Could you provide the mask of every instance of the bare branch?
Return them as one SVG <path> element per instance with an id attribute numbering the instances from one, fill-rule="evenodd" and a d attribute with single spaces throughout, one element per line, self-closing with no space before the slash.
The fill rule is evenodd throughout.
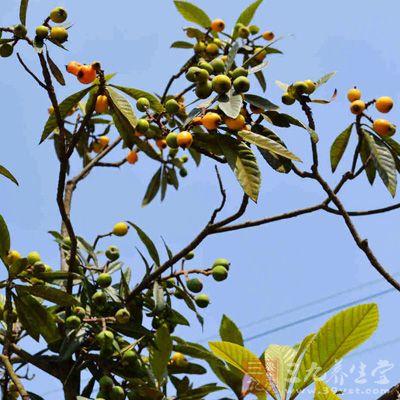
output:
<path id="1" fill-rule="evenodd" d="M 45 84 L 34 74 L 24 62 L 22 59 L 22 58 L 19 53 L 17 53 L 17 57 L 20 63 L 25 70 L 40 86 L 46 90 L 47 90 L 47 88 Z"/>
<path id="2" fill-rule="evenodd" d="M 5 368 L 5 369 L 16 387 L 18 392 L 23 400 L 29 400 L 30 398 L 29 394 L 26 391 L 18 376 L 15 372 L 11 363 L 8 357 L 4 355 L 0 354 L 0 359 Z"/>

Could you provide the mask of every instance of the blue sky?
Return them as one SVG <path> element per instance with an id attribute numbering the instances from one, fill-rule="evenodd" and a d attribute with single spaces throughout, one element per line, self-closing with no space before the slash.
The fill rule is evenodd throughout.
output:
<path id="1" fill-rule="evenodd" d="M 216 334 L 222 313 L 228 314 L 239 326 L 380 278 L 356 247 L 342 221 L 335 216 L 318 213 L 296 219 L 242 231 L 215 236 L 205 241 L 197 251 L 192 266 L 209 266 L 216 257 L 228 257 L 232 262 L 230 278 L 222 284 L 207 280 L 206 289 L 213 303 L 204 313 L 206 323 L 203 333 L 193 318 L 193 326 L 179 331 L 187 340 L 200 341 Z M 303 79 L 316 79 L 328 72 L 337 71 L 336 77 L 321 90 L 321 96 L 329 97 L 336 87 L 339 98 L 329 106 L 315 106 L 315 117 L 320 138 L 321 170 L 332 184 L 338 180 L 348 157 L 335 175 L 331 176 L 329 164 L 329 147 L 333 140 L 352 120 L 345 95 L 347 88 L 358 85 L 367 99 L 389 94 L 398 102 L 399 48 L 398 2 L 391 0 L 381 3 L 357 0 L 350 2 L 340 1 L 330 5 L 314 0 L 303 2 L 266 0 L 254 21 L 263 29 L 289 36 L 279 44 L 285 55 L 273 57 L 266 73 L 268 83 L 267 98 L 278 103 L 281 91 L 272 83 L 277 79 L 287 82 Z M 59 221 L 55 200 L 57 165 L 50 142 L 38 146 L 41 129 L 47 117 L 48 102 L 41 90 L 21 68 L 15 57 L 1 60 L 0 92 L 2 96 L 3 141 L 0 150 L 0 163 L 8 166 L 20 181 L 20 188 L 2 181 L 0 209 L 10 227 L 14 247 L 24 254 L 36 248 L 49 264 L 57 265 L 57 249 L 46 231 L 58 229 Z M 181 29 L 188 25 L 175 10 L 171 1 L 136 2 L 120 0 L 115 7 L 100 3 L 66 1 L 62 4 L 67 7 L 74 26 L 70 31 L 69 53 L 51 48 L 51 56 L 62 66 L 72 59 L 88 62 L 99 59 L 107 72 L 118 72 L 115 83 L 157 93 L 188 55 L 187 50 L 169 50 L 170 42 L 186 39 Z M 198 232 L 219 200 L 212 162 L 205 161 L 198 170 L 192 163 L 178 193 L 170 191 L 164 203 L 154 202 L 143 210 L 140 205 L 146 186 L 158 166 L 144 159 L 134 166 L 125 166 L 120 170 L 99 169 L 95 171 L 76 192 L 72 218 L 79 234 L 91 240 L 100 232 L 107 232 L 119 220 L 131 219 L 157 240 L 162 235 L 173 249 L 178 250 Z M 387 386 L 397 383 L 399 350 L 397 315 L 400 303 L 399 294 L 392 292 L 375 299 L 379 306 L 381 318 L 378 330 L 371 340 L 359 349 L 364 352 L 345 361 L 346 385 L 354 388 L 358 370 L 350 374 L 351 367 L 366 363 L 368 383 L 357 387 L 382 388 L 371 375 L 379 360 L 389 360 L 395 367 L 386 374 L 390 381 Z M 259 203 L 249 207 L 246 219 L 252 219 L 318 203 L 325 197 L 316 184 L 273 172 L 260 160 L 263 182 Z M 398 211 L 390 214 L 359 219 L 355 221 L 363 237 L 367 237 L 382 264 L 393 273 L 398 272 Z M 248 337 L 389 288 L 383 280 L 372 285 L 347 292 L 337 297 L 244 329 L 244 335 Z M 373 188 L 362 178 L 343 189 L 342 198 L 349 209 L 366 209 L 394 203 L 379 181 Z M 293 344 L 320 326 L 328 317 L 324 316 L 249 342 L 248 346 L 258 354 L 270 343 Z M 248 2 L 200 0 L 196 3 L 206 10 L 212 18 L 223 18 L 230 27 Z M 299 128 L 279 131 L 289 148 L 309 164 L 308 136 Z M 141 265 L 134 248 L 139 242 L 133 233 L 120 240 L 104 241 L 120 245 L 126 261 L 140 277 Z M 27 21 L 31 33 L 57 2 L 31 0 Z M 236 208 L 241 199 L 241 190 L 228 168 L 222 168 L 221 172 L 229 195 L 228 213 Z M 56 383 L 43 376 L 39 376 L 27 387 L 50 400 L 59 398 Z M 17 0 L 3 5 L 0 20 L 1 26 L 17 23 Z M 60 98 L 82 88 L 74 78 L 68 75 L 66 88 L 57 88 Z M 19 48 L 26 62 L 37 70 L 37 60 L 30 50 Z M 282 109 L 305 120 L 296 106 Z M 380 396 L 363 394 L 345 397 L 374 399 Z M 398 124 L 397 103 L 390 117 Z M 116 161 L 123 157 L 122 151 L 109 159 Z M 375 350 L 369 348 L 392 342 Z"/>

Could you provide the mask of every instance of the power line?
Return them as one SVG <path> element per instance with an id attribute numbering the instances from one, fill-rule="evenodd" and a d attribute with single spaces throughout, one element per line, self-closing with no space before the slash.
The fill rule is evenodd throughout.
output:
<path id="1" fill-rule="evenodd" d="M 379 292 L 341 305 L 326 310 L 312 315 L 280 326 L 260 333 L 249 337 L 245 339 L 246 342 L 254 340 L 285 329 L 317 318 L 343 309 L 374 298 L 379 297 L 392 292 L 396 289 L 391 288 L 384 291 Z"/>

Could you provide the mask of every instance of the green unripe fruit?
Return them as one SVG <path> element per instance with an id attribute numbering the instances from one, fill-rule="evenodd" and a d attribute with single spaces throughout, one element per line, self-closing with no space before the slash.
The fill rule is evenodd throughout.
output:
<path id="1" fill-rule="evenodd" d="M 237 93 L 243 93 L 247 92 L 250 88 L 250 82 L 248 78 L 243 76 L 236 78 L 233 82 L 233 84 L 234 88 Z"/>
<path id="2" fill-rule="evenodd" d="M 218 54 L 219 50 L 219 46 L 217 44 L 213 43 L 209 43 L 206 48 L 206 52 L 210 55 L 214 55 Z"/>
<path id="3" fill-rule="evenodd" d="M 165 104 L 165 108 L 167 112 L 171 114 L 175 114 L 179 112 L 180 108 L 179 103 L 174 99 L 169 99 Z"/>
<path id="4" fill-rule="evenodd" d="M 172 158 L 174 158 L 177 154 L 179 150 L 178 148 L 170 148 L 169 152 L 169 156 Z"/>
<path id="5" fill-rule="evenodd" d="M 224 94 L 228 92 L 231 88 L 232 84 L 230 78 L 225 75 L 222 74 L 215 76 L 212 81 L 212 87 L 215 92 L 219 94 Z"/>
<path id="6" fill-rule="evenodd" d="M 27 30 L 26 26 L 22 24 L 19 24 L 14 27 L 14 33 L 15 37 L 23 39 L 26 35 L 27 34 Z"/>
<path id="7" fill-rule="evenodd" d="M 196 53 L 201 53 L 205 51 L 206 49 L 206 44 L 203 42 L 199 42 L 195 44 L 193 48 Z"/>
<path id="8" fill-rule="evenodd" d="M 35 33 L 36 31 L 36 37 L 40 39 L 45 39 L 49 34 L 49 28 L 47 26 L 41 25 L 37 27 Z"/>
<path id="9" fill-rule="evenodd" d="M 195 278 L 187 280 L 186 285 L 188 289 L 189 290 L 194 293 L 200 293 L 203 288 L 203 284 L 201 280 L 197 278 Z"/>
<path id="10" fill-rule="evenodd" d="M 45 265 L 45 272 L 52 272 L 53 270 L 51 266 L 47 265 Z"/>
<path id="11" fill-rule="evenodd" d="M 210 65 L 213 67 L 214 73 L 220 73 L 224 72 L 225 68 L 225 64 L 221 59 L 217 58 L 210 62 Z"/>
<path id="12" fill-rule="evenodd" d="M 148 99 L 144 97 L 142 97 L 137 100 L 136 106 L 139 111 L 144 112 L 150 107 L 150 103 Z"/>
<path id="13" fill-rule="evenodd" d="M 295 100 L 296 99 L 289 94 L 290 93 L 284 92 L 281 99 L 283 104 L 287 105 L 291 105 L 294 104 Z"/>
<path id="14" fill-rule="evenodd" d="M 111 331 L 107 330 L 105 330 L 96 335 L 96 340 L 99 344 L 101 346 L 106 346 L 112 344 L 112 343 L 114 339 L 114 335 Z"/>
<path id="15" fill-rule="evenodd" d="M 67 19 L 68 15 L 66 10 L 62 7 L 56 7 L 51 11 L 50 16 L 51 21 L 55 23 L 61 23 L 65 21 Z"/>
<path id="16" fill-rule="evenodd" d="M 102 288 L 106 288 L 110 286 L 112 282 L 112 278 L 110 274 L 108 273 L 101 273 L 97 278 L 97 282 L 98 286 Z"/>
<path id="17" fill-rule="evenodd" d="M 137 354 L 132 350 L 127 350 L 129 351 L 124 352 L 121 359 L 121 364 L 124 366 L 139 366 Z"/>
<path id="18" fill-rule="evenodd" d="M 179 171 L 179 175 L 183 178 L 184 178 L 188 175 L 188 171 L 184 168 L 182 167 Z"/>
<path id="19" fill-rule="evenodd" d="M 296 94 L 299 95 L 303 94 L 307 92 L 308 88 L 307 84 L 303 81 L 298 81 L 293 84 L 293 88 Z"/>
<path id="20" fill-rule="evenodd" d="M 190 67 L 185 76 L 188 81 L 192 82 L 196 82 L 196 72 L 200 69 L 197 67 Z"/>
<path id="21" fill-rule="evenodd" d="M 182 163 L 186 163 L 188 160 L 188 156 L 187 155 L 183 155 L 180 159 L 180 160 Z"/>
<path id="22" fill-rule="evenodd" d="M 166 140 L 167 145 L 172 149 L 176 149 L 179 147 L 177 143 L 177 133 L 172 132 L 167 135 Z"/>
<path id="23" fill-rule="evenodd" d="M 98 291 L 92 295 L 92 301 L 95 305 L 100 306 L 101 306 L 105 304 L 107 299 L 105 293 L 103 293 L 102 291 Z"/>
<path id="24" fill-rule="evenodd" d="M 259 33 L 260 29 L 259 26 L 255 25 L 251 25 L 250 27 L 249 25 L 249 30 L 252 35 L 254 35 L 258 33 Z"/>
<path id="25" fill-rule="evenodd" d="M 147 119 L 142 118 L 137 121 L 136 130 L 141 133 L 143 133 L 147 132 L 150 126 L 149 121 L 148 123 Z"/>
<path id="26" fill-rule="evenodd" d="M 243 38 L 244 39 L 248 38 L 250 36 L 250 32 L 249 28 L 243 26 L 239 28 L 238 33 L 239 37 Z"/>
<path id="27" fill-rule="evenodd" d="M 304 83 L 306 84 L 307 88 L 306 93 L 308 94 L 312 94 L 316 89 L 316 83 L 311 80 L 305 80 Z"/>
<path id="28" fill-rule="evenodd" d="M 201 83 L 207 82 L 209 78 L 209 74 L 207 70 L 199 68 L 195 73 L 195 76 L 196 82 Z"/>
<path id="29" fill-rule="evenodd" d="M 35 251 L 31 252 L 27 255 L 27 260 L 28 264 L 32 265 L 41 260 L 41 257 L 39 253 Z"/>
<path id="30" fill-rule="evenodd" d="M 96 396 L 96 400 L 106 400 L 107 396 L 107 394 L 101 391 L 99 391 Z"/>
<path id="31" fill-rule="evenodd" d="M 226 279 L 228 275 L 228 272 L 226 268 L 220 265 L 216 266 L 212 269 L 212 274 L 213 278 L 217 281 L 222 281 Z"/>
<path id="32" fill-rule="evenodd" d="M 209 305 L 210 301 L 208 296 L 205 294 L 201 294 L 195 297 L 195 302 L 197 306 L 201 308 L 205 308 Z"/>
<path id="33" fill-rule="evenodd" d="M 184 295 L 182 291 L 178 290 L 177 289 L 174 293 L 174 296 L 178 299 L 183 299 L 184 297 Z"/>
<path id="34" fill-rule="evenodd" d="M 55 41 L 59 43 L 64 43 L 68 38 L 68 32 L 65 28 L 61 27 L 52 27 L 50 33 L 50 38 Z"/>
<path id="35" fill-rule="evenodd" d="M 0 56 L 5 58 L 11 56 L 13 53 L 14 48 L 11 44 L 7 43 L 4 43 L 4 44 L 0 46 Z"/>
<path id="36" fill-rule="evenodd" d="M 242 67 L 239 67 L 232 71 L 232 79 L 235 79 L 242 76 L 247 77 L 248 75 L 248 71 L 247 69 Z"/>
<path id="37" fill-rule="evenodd" d="M 40 261 L 38 261 L 34 263 L 33 268 L 33 273 L 36 274 L 42 273 L 46 271 L 46 267 L 45 264 Z"/>
<path id="38" fill-rule="evenodd" d="M 222 266 L 225 267 L 228 271 L 231 263 L 226 259 L 224 258 L 220 258 L 216 260 L 215 260 L 213 264 L 213 267 L 220 266 Z"/>
<path id="39" fill-rule="evenodd" d="M 211 74 L 214 72 L 214 69 L 212 65 L 211 64 L 204 61 L 201 61 L 198 65 L 198 66 L 200 69 L 204 69 L 207 70 L 208 73 Z"/>
<path id="40" fill-rule="evenodd" d="M 166 280 L 166 284 L 167 288 L 170 288 L 174 287 L 175 283 L 176 282 L 174 278 L 168 278 L 170 279 Z"/>
<path id="41" fill-rule="evenodd" d="M 184 258 L 187 260 L 189 260 L 193 259 L 195 255 L 194 251 L 190 251 L 190 252 L 186 254 Z"/>
<path id="42" fill-rule="evenodd" d="M 111 377 L 107 376 L 104 376 L 100 378 L 99 382 L 99 386 L 102 392 L 110 392 L 114 385 L 113 379 Z"/>
<path id="43" fill-rule="evenodd" d="M 79 327 L 81 323 L 81 319 L 77 316 L 76 315 L 72 315 L 68 317 L 67 317 L 65 321 L 65 325 L 67 329 L 75 329 Z"/>
<path id="44" fill-rule="evenodd" d="M 125 394 L 124 389 L 120 386 L 114 386 L 110 392 L 109 395 L 109 399 L 112 400 L 124 400 L 125 398 Z"/>
<path id="45" fill-rule="evenodd" d="M 118 247 L 113 245 L 108 247 L 105 253 L 106 257 L 111 261 L 115 261 L 116 260 L 120 257 L 120 253 Z"/>
<path id="46" fill-rule="evenodd" d="M 223 41 L 217 38 L 216 37 L 213 41 L 213 43 L 215 43 L 219 48 L 223 47 L 223 43 L 224 45 Z"/>
<path id="47" fill-rule="evenodd" d="M 74 312 L 72 313 L 80 318 L 84 318 L 86 314 L 86 310 L 82 307 L 78 306 L 79 307 L 75 307 L 72 312 Z"/>
<path id="48" fill-rule="evenodd" d="M 213 91 L 212 84 L 210 81 L 207 81 L 203 83 L 199 83 L 196 87 L 195 93 L 198 98 L 201 99 L 205 99 L 209 97 Z"/>
<path id="49" fill-rule="evenodd" d="M 131 316 L 129 312 L 126 308 L 122 308 L 115 313 L 115 318 L 118 324 L 125 324 L 129 322 Z"/>

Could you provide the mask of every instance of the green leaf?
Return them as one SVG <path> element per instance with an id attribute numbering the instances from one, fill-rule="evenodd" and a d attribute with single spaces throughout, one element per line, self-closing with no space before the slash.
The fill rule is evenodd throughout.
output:
<path id="1" fill-rule="evenodd" d="M 156 281 L 155 280 L 153 287 L 153 295 L 154 301 L 155 307 L 154 305 L 154 310 L 156 313 L 160 313 L 163 309 L 164 310 L 166 305 L 164 291 L 163 287 L 159 285 L 160 284 Z"/>
<path id="2" fill-rule="evenodd" d="M 183 41 L 176 41 L 172 43 L 170 47 L 172 48 L 187 49 L 191 49 L 193 48 L 193 44 L 189 42 Z"/>
<path id="3" fill-rule="evenodd" d="M 328 320 L 319 330 L 305 352 L 298 371 L 292 394 L 290 399 L 294 399 L 299 392 L 311 384 L 314 376 L 320 377 L 325 373 L 347 354 L 367 340 L 373 334 L 377 327 L 379 318 L 377 304 L 364 304 L 349 308 L 337 314 Z"/>
<path id="4" fill-rule="evenodd" d="M 73 94 L 61 102 L 59 106 L 60 114 L 62 119 L 66 118 L 71 110 L 75 107 L 92 88 L 92 86 L 83 90 Z M 53 112 L 49 117 L 46 123 L 42 133 L 40 143 L 42 143 L 57 127 L 57 123 L 56 118 Z"/>
<path id="5" fill-rule="evenodd" d="M 184 19 L 188 21 L 196 24 L 206 28 L 211 26 L 211 20 L 207 14 L 203 10 L 191 3 L 187 1 L 174 1 L 175 6 Z"/>
<path id="6" fill-rule="evenodd" d="M 199 166 L 201 161 L 201 153 L 200 153 L 193 148 L 191 147 L 188 149 L 190 154 L 192 158 L 195 162 L 196 166 Z"/>
<path id="7" fill-rule="evenodd" d="M 168 362 L 170 358 L 172 350 L 172 340 L 170 336 L 168 328 L 166 325 L 162 325 L 157 331 L 155 335 L 154 346 L 150 348 L 150 363 L 153 372 L 156 378 L 160 385 L 166 375 L 168 366 Z"/>
<path id="8" fill-rule="evenodd" d="M 394 197 L 396 193 L 397 182 L 397 178 L 396 167 L 395 161 L 391 152 L 381 140 L 365 131 L 364 132 L 364 136 L 366 139 L 375 165 L 380 177 L 392 196 Z"/>
<path id="9" fill-rule="evenodd" d="M 250 25 L 251 22 L 258 8 L 263 1 L 264 0 L 257 0 L 251 4 L 242 12 L 237 21 L 236 24 L 240 23 L 246 26 Z M 233 37 L 236 38 L 237 36 L 237 32 Z"/>
<path id="10" fill-rule="evenodd" d="M 1 175 L 7 178 L 13 182 L 18 186 L 19 184 L 17 180 L 8 169 L 1 165 L 0 166 L 0 175 Z"/>
<path id="11" fill-rule="evenodd" d="M 10 249 L 10 237 L 7 225 L 4 219 L 0 213 L 0 258 L 5 258 Z"/>
<path id="12" fill-rule="evenodd" d="M 292 364 L 296 354 L 296 350 L 289 346 L 277 345 L 271 344 L 264 353 L 264 364 L 271 380 L 274 384 L 280 395 L 280 399 L 285 399 L 287 390 L 286 386 L 288 378 L 290 377 Z"/>
<path id="13" fill-rule="evenodd" d="M 336 138 L 331 147 L 330 152 L 330 156 L 332 172 L 336 172 L 335 171 L 347 147 L 351 134 L 353 126 L 353 122 Z"/>
<path id="14" fill-rule="evenodd" d="M 127 99 L 112 89 L 108 89 L 108 92 L 110 100 L 110 106 L 114 123 L 118 131 L 124 142 L 127 147 L 132 148 L 134 141 L 133 143 L 134 134 L 137 122 L 136 117 L 130 104 Z"/>
<path id="15" fill-rule="evenodd" d="M 263 365 L 257 356 L 249 350 L 236 344 L 228 342 L 210 342 L 209 345 L 211 350 L 215 355 L 249 376 L 275 399 L 277 398 L 268 380 L 266 371 Z"/>
<path id="16" fill-rule="evenodd" d="M 248 72 L 249 75 L 254 74 L 262 70 L 268 66 L 269 65 L 269 61 L 268 60 L 256 65 L 256 66 L 249 69 Z"/>
<path id="17" fill-rule="evenodd" d="M 160 167 L 156 172 L 152 178 L 148 186 L 142 202 L 143 207 L 147 205 L 154 199 L 158 192 L 160 188 L 161 182 L 161 176 L 162 168 Z"/>
<path id="18" fill-rule="evenodd" d="M 236 324 L 228 317 L 224 314 L 221 321 L 219 332 L 222 341 L 234 343 L 243 346 L 244 344 L 243 338 L 242 334 Z"/>
<path id="19" fill-rule="evenodd" d="M 288 90 L 289 86 L 289 84 L 282 82 L 278 80 L 275 81 L 275 82 L 277 86 L 285 92 Z"/>
<path id="20" fill-rule="evenodd" d="M 51 73 L 60 85 L 65 86 L 65 80 L 63 75 L 61 71 L 56 64 L 51 58 L 48 51 L 46 49 L 46 55 L 47 61 L 49 65 Z"/>
<path id="21" fill-rule="evenodd" d="M 30 307 L 26 304 L 24 302 L 20 297 L 14 295 L 14 301 L 19 320 L 26 331 L 27 331 L 28 335 L 38 342 L 40 338 L 40 330 L 37 322 L 34 316 L 31 312 Z"/>
<path id="22" fill-rule="evenodd" d="M 78 300 L 71 295 L 61 290 L 53 288 L 49 286 L 41 285 L 31 286 L 27 286 L 15 285 L 16 289 L 21 293 L 28 293 L 35 296 L 46 300 L 61 306 L 76 306 L 80 304 Z"/>
<path id="23" fill-rule="evenodd" d="M 135 224 L 129 221 L 128 222 L 136 231 L 143 244 L 144 244 L 149 254 L 157 266 L 161 265 L 160 264 L 160 260 L 158 252 L 156 248 L 156 247 L 152 241 L 143 230 L 142 230 Z"/>
<path id="24" fill-rule="evenodd" d="M 233 65 L 240 46 L 239 47 L 239 43 L 235 42 L 231 47 L 228 53 L 228 56 L 225 65 L 225 72 L 228 72 L 231 68 Z"/>
<path id="25" fill-rule="evenodd" d="M 250 148 L 242 142 L 239 142 L 227 136 L 218 135 L 217 137 L 218 143 L 228 163 L 246 194 L 255 202 L 257 202 L 261 181 L 260 173 L 256 158 Z"/>
<path id="26" fill-rule="evenodd" d="M 23 259 L 18 259 L 18 260 L 12 263 L 13 264 L 9 266 L 9 277 L 12 278 L 16 277 L 18 275 L 23 271 L 25 270 L 28 264 L 26 258 L 21 258 Z"/>
<path id="27" fill-rule="evenodd" d="M 360 155 L 361 159 L 366 172 L 367 178 L 370 184 L 373 185 L 374 182 L 376 177 L 376 169 L 369 146 L 365 137 L 361 137 Z"/>
<path id="28" fill-rule="evenodd" d="M 225 115 L 229 117 L 234 119 L 237 118 L 240 113 L 243 104 L 243 100 L 241 95 L 233 95 L 233 94 L 232 90 L 229 94 L 229 100 L 226 102 L 219 101 L 218 103 L 218 107 L 222 110 Z"/>
<path id="29" fill-rule="evenodd" d="M 268 150 L 272 152 L 288 159 L 297 161 L 301 161 L 301 159 L 292 153 L 279 143 L 269 138 L 250 131 L 243 131 L 238 131 L 238 135 L 248 142 L 254 144 L 259 147 Z"/>
<path id="30" fill-rule="evenodd" d="M 37 325 L 38 329 L 45 340 L 48 344 L 55 342 L 61 338 L 56 324 L 54 316 L 37 300 L 32 296 L 25 293 L 20 293 L 17 289 L 17 293 L 20 299 L 25 305 L 25 306 L 29 311 L 30 315 Z"/>
<path id="31" fill-rule="evenodd" d="M 21 24 L 26 25 L 26 19 L 27 11 L 29 0 L 21 0 L 19 14 Z"/>
<path id="32" fill-rule="evenodd" d="M 158 99 L 153 95 L 147 92 L 137 89 L 133 88 L 129 88 L 115 85 L 109 85 L 123 92 L 136 100 L 142 97 L 144 97 L 148 99 L 150 103 L 150 108 L 159 113 L 163 112 L 164 108 Z"/>
<path id="33" fill-rule="evenodd" d="M 315 379 L 315 387 L 314 400 L 340 400 L 341 398 L 325 383 L 319 379 Z"/>
<path id="34" fill-rule="evenodd" d="M 267 85 L 263 71 L 258 71 L 254 73 L 263 91 L 265 92 L 267 88 Z"/>
<path id="35" fill-rule="evenodd" d="M 318 88 L 329 81 L 332 77 L 336 75 L 336 72 L 332 72 L 325 75 L 316 82 L 316 89 Z"/>
<path id="36" fill-rule="evenodd" d="M 262 97 L 255 95 L 251 94 L 247 94 L 244 96 L 244 100 L 250 104 L 259 108 L 261 108 L 265 111 L 274 111 L 279 109 L 279 107 L 268 100 Z"/>

